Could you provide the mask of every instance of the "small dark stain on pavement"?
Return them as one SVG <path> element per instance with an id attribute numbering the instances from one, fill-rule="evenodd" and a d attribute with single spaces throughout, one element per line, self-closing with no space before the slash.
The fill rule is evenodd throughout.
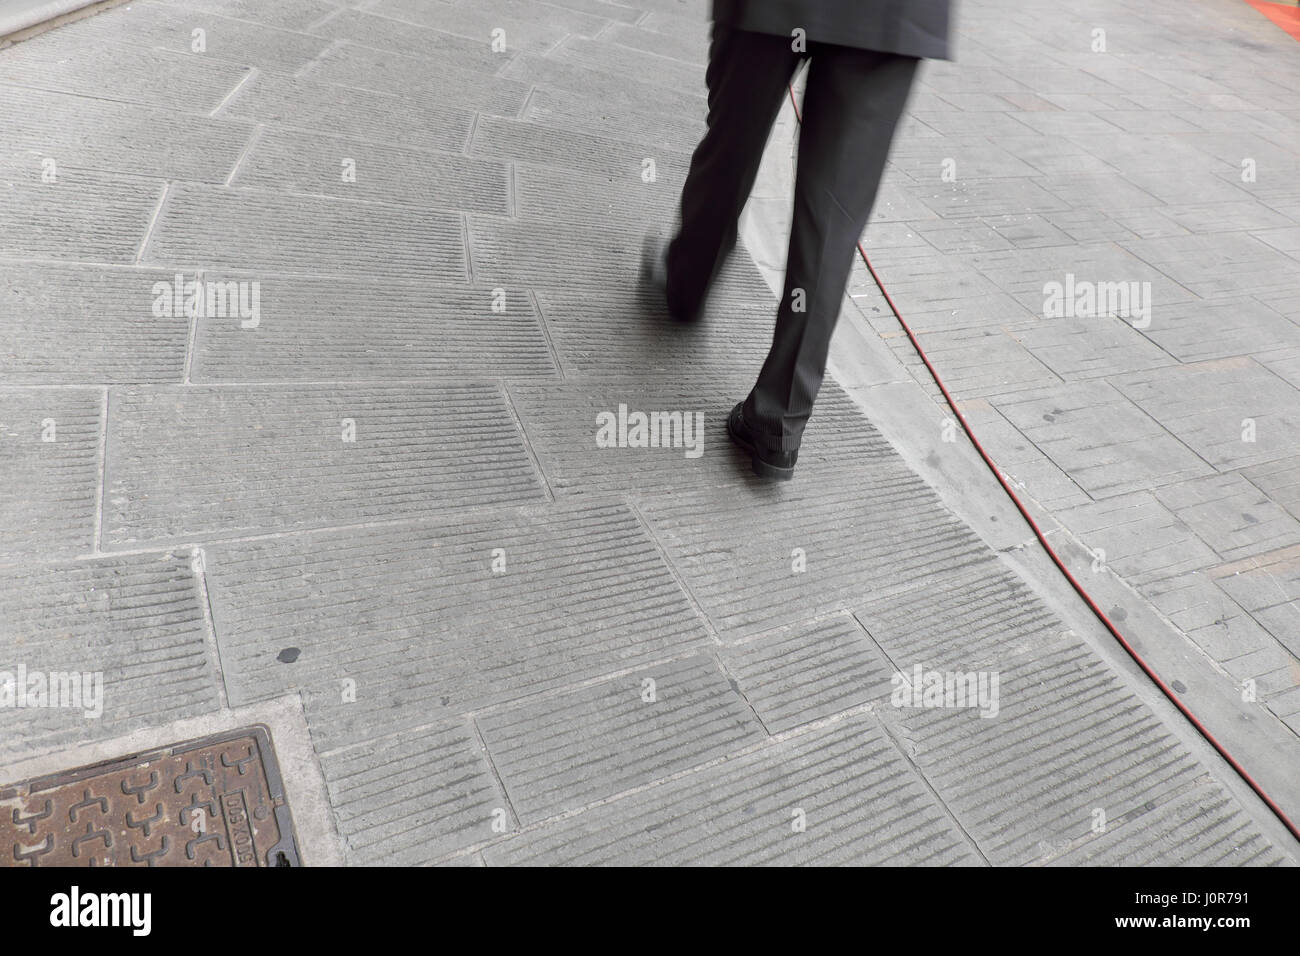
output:
<path id="1" fill-rule="evenodd" d="M 1116 606 L 1111 609 L 1108 613 L 1108 615 L 1112 620 L 1119 621 L 1124 621 L 1127 617 L 1127 613 L 1124 608 Z"/>
<path id="2" fill-rule="evenodd" d="M 1181 694 L 1186 692 L 1187 688 L 1180 680 L 1174 680 L 1171 684 L 1172 688 L 1178 693 Z"/>
<path id="3" fill-rule="evenodd" d="M 1252 524 L 1258 523 L 1258 520 L 1248 513 L 1242 513 L 1242 517 L 1247 523 Z"/>
<path id="4" fill-rule="evenodd" d="M 300 649 L 296 647 L 287 647 L 279 652 L 277 656 L 277 660 L 282 663 L 292 663 L 296 661 L 300 655 Z"/>

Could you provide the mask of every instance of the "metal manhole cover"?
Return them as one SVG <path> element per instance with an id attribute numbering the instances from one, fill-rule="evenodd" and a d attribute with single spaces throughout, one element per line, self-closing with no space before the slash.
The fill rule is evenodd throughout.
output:
<path id="1" fill-rule="evenodd" d="M 258 725 L 28 781 L 0 789 L 0 866 L 298 866 L 298 859 L 290 814 L 269 734 L 265 726 Z"/>

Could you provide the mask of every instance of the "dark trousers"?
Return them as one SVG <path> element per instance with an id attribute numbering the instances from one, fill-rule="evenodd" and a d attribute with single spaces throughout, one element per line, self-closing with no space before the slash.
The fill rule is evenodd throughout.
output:
<path id="1" fill-rule="evenodd" d="M 811 42 L 805 55 L 792 50 L 792 38 L 734 30 L 715 23 L 706 78 L 708 89 L 708 130 L 693 155 L 681 202 L 681 227 L 668 252 L 668 296 L 675 309 L 690 315 L 701 305 L 715 274 L 737 240 L 737 221 L 750 194 L 769 131 L 801 58 L 811 57 L 802 112 L 793 215 L 783 298 L 779 304 L 772 346 L 744 408 L 745 421 L 776 451 L 796 451 L 823 378 L 831 337 L 837 321 L 856 246 L 869 219 L 895 127 L 904 108 L 918 61 L 911 57 Z"/>

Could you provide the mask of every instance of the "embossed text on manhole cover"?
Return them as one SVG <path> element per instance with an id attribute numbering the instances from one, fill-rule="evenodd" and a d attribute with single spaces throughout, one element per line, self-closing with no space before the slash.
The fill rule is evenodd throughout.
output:
<path id="1" fill-rule="evenodd" d="M 268 730 L 258 725 L 0 788 L 0 866 L 295 866 L 299 864 L 290 815 Z"/>

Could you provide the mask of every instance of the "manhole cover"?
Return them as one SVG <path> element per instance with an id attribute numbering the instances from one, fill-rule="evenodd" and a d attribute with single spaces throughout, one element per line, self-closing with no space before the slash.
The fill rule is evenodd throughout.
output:
<path id="1" fill-rule="evenodd" d="M 0 790 L 0 866 L 297 866 L 298 860 L 289 810 L 267 728 L 259 725 L 20 783 Z"/>

